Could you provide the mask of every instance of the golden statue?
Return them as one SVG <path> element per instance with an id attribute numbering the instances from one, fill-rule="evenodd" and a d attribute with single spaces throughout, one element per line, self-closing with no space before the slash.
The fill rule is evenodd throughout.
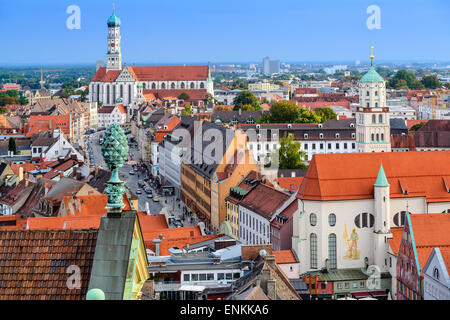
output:
<path id="1" fill-rule="evenodd" d="M 344 259 L 358 260 L 360 257 L 360 250 L 358 250 L 358 243 L 359 237 L 356 231 L 356 227 L 353 227 L 350 237 L 348 237 L 346 226 L 346 224 L 344 224 L 344 233 L 343 237 L 345 242 L 348 246 L 348 248 L 346 256 L 344 256 Z"/>

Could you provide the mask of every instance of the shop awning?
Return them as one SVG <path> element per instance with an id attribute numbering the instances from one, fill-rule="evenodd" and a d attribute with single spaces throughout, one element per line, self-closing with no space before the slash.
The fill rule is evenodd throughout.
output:
<path id="1" fill-rule="evenodd" d="M 359 298 L 370 297 L 370 293 L 368 292 L 355 292 L 351 294 L 356 298 Z"/>
<path id="2" fill-rule="evenodd" d="M 384 291 L 374 291 L 370 292 L 370 295 L 374 297 L 376 297 L 387 296 L 388 294 Z"/>

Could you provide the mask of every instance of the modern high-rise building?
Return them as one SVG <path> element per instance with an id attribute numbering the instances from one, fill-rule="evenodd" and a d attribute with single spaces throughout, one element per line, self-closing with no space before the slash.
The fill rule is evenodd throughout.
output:
<path id="1" fill-rule="evenodd" d="M 269 74 L 280 73 L 280 60 L 270 60 L 270 58 L 269 57 L 265 57 L 263 60 L 263 73 L 265 74 Z"/>

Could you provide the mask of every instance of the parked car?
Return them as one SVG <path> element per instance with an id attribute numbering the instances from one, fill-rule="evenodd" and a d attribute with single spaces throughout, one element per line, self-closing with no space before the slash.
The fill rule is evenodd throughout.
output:
<path id="1" fill-rule="evenodd" d="M 153 194 L 152 189 L 151 189 L 147 187 L 147 188 L 144 189 L 147 194 Z"/>
<path id="2" fill-rule="evenodd" d="M 153 196 L 150 192 L 147 196 L 148 200 L 149 199 L 153 198 Z"/>
<path id="3" fill-rule="evenodd" d="M 132 169 L 129 173 L 131 175 L 135 175 L 135 173 Z"/>
<path id="4" fill-rule="evenodd" d="M 142 194 L 142 190 L 141 189 L 137 189 L 136 192 L 137 196 L 138 195 Z"/>
<path id="5" fill-rule="evenodd" d="M 139 180 L 138 183 L 139 187 L 144 187 L 145 186 L 145 182 L 141 180 Z"/>
<path id="6" fill-rule="evenodd" d="M 154 196 L 153 201 L 154 202 L 160 202 L 160 199 L 159 198 L 155 198 Z"/>

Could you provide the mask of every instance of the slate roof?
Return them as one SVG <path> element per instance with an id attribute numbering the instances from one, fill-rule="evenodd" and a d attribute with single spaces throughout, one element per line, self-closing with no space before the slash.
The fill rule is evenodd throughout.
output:
<path id="1" fill-rule="evenodd" d="M 209 122 L 203 122 L 201 128 L 202 132 L 195 132 L 194 138 L 192 140 L 189 167 L 191 168 L 199 174 L 210 180 L 212 176 L 215 172 L 222 159 L 214 159 L 210 158 L 203 152 L 206 147 L 212 148 L 210 145 L 214 143 L 216 146 L 214 151 L 219 150 L 224 154 L 228 149 L 234 135 L 234 131 Z M 210 138 L 214 137 L 215 139 L 213 132 L 219 130 L 221 133 L 219 138 L 213 142 Z M 201 134 L 200 138 L 202 142 L 202 148 L 196 143 L 197 141 L 196 136 Z M 210 156 L 215 157 L 219 156 L 219 154 L 213 154 Z M 209 163 L 211 164 L 205 163 L 205 158 Z M 201 162 L 196 160 L 201 159 Z M 188 161 L 189 159 L 184 159 Z"/>
<path id="2" fill-rule="evenodd" d="M 240 122 L 245 122 L 248 118 L 252 118 L 255 122 L 263 115 L 263 111 L 261 110 L 245 110 L 240 113 L 239 115 L 239 111 L 214 111 L 211 118 L 213 122 L 217 119 L 219 119 L 223 122 L 229 123 L 233 118 L 235 118 Z"/>
<path id="3" fill-rule="evenodd" d="M 98 231 L 94 230 L 84 231 L 54 231 L 29 230 L 25 231 L 0 231 L 0 300 L 84 300 L 86 295 L 92 266 Z M 80 266 L 81 278 L 81 289 L 68 289 L 67 282 L 72 273 L 67 273 L 68 267 L 72 265 Z"/>
<path id="4" fill-rule="evenodd" d="M 106 188 L 106 182 L 108 182 L 111 177 L 111 171 L 98 168 L 97 175 L 95 175 L 95 170 L 93 174 L 94 176 L 89 180 L 88 184 L 95 189 L 101 193 L 103 193 L 105 188 Z"/>
<path id="5" fill-rule="evenodd" d="M 123 211 L 120 218 L 110 218 L 103 216 L 101 222 L 95 250 L 94 260 L 89 285 L 89 289 L 97 288 L 102 290 L 105 294 L 106 300 L 123 300 L 126 278 L 132 276 L 127 274 L 134 228 L 137 216 L 136 211 Z"/>

